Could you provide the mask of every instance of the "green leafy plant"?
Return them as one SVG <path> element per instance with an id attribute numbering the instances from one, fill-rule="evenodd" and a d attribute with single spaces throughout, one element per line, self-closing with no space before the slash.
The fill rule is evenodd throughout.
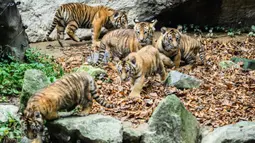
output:
<path id="1" fill-rule="evenodd" d="M 63 70 L 60 66 L 53 62 L 53 59 L 46 55 L 40 53 L 36 50 L 32 48 L 31 48 L 26 51 L 26 61 L 25 63 L 21 63 L 12 59 L 8 61 L 9 60 L 1 60 L 4 61 L 0 63 L 0 95 L 16 95 L 20 94 L 22 87 L 23 81 L 23 77 L 26 70 L 31 69 L 39 69 L 43 71 L 47 76 L 51 82 L 53 82 L 64 74 Z"/>
<path id="2" fill-rule="evenodd" d="M 7 97 L 5 96 L 1 96 L 0 99 L 0 103 L 3 103 L 8 101 Z"/>
<path id="3" fill-rule="evenodd" d="M 20 141 L 22 135 L 21 124 L 20 126 L 20 121 L 19 119 L 14 117 L 10 114 L 8 114 L 7 117 L 8 118 L 7 122 L 0 122 L 0 142 L 3 142 L 3 140 L 5 137 L 13 139 L 17 139 L 15 140 Z"/>

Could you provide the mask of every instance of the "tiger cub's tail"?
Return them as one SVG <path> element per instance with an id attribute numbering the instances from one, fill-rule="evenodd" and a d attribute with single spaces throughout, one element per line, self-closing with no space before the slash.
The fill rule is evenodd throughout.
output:
<path id="1" fill-rule="evenodd" d="M 116 105 L 114 104 L 109 103 L 103 99 L 98 96 L 96 90 L 92 90 L 91 93 L 92 97 L 101 105 L 107 108 L 116 108 Z"/>

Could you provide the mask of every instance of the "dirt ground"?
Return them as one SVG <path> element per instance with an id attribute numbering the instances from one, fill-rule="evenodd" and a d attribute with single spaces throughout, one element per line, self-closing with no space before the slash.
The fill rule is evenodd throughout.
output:
<path id="1" fill-rule="evenodd" d="M 48 42 L 44 42 L 30 43 L 30 47 L 38 49 L 41 53 L 47 54 L 54 57 L 54 58 L 58 58 L 64 55 L 62 50 L 61 52 L 60 48 L 61 48 L 58 42 L 56 41 L 50 41 Z M 226 33 L 218 33 L 216 37 L 212 40 L 222 42 L 227 42 L 231 40 L 238 41 L 244 41 L 246 37 L 246 34 L 235 36 L 237 37 L 232 38 L 226 35 Z M 91 43 L 91 41 L 76 42 L 72 40 L 66 40 L 67 43 L 71 45 L 69 46 L 81 46 L 85 44 Z M 157 39 L 160 35 L 161 34 L 158 30 L 154 35 L 154 39 Z M 48 45 L 51 45 L 55 48 L 47 48 Z M 189 35 L 191 35 L 190 33 Z"/>

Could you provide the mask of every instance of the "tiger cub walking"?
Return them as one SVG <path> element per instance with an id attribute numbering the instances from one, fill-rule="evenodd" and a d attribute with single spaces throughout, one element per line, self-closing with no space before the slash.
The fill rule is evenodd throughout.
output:
<path id="1" fill-rule="evenodd" d="M 107 29 L 118 28 L 127 28 L 128 26 L 128 22 L 126 13 L 123 11 L 114 10 L 114 9 L 104 6 L 97 6 L 93 7 L 85 4 L 79 3 L 68 3 L 60 6 L 57 10 L 54 17 L 51 27 L 46 36 L 48 40 L 49 38 L 50 33 L 51 34 L 55 27 L 56 27 L 57 31 L 57 39 L 60 45 L 63 47 L 63 43 L 64 42 L 60 41 L 64 39 L 64 32 L 66 28 L 66 32 L 74 41 L 78 42 L 81 40 L 75 35 L 75 31 L 79 28 L 92 28 L 92 43 L 95 44 L 98 42 L 98 38 L 100 34 L 101 29 L 103 26 Z"/>
<path id="2" fill-rule="evenodd" d="M 117 65 L 118 74 L 122 80 L 126 80 L 130 77 L 131 78 L 132 90 L 129 96 L 130 97 L 140 97 L 140 94 L 144 84 L 146 77 L 159 73 L 162 81 L 165 81 L 166 77 L 166 73 L 163 62 L 161 60 L 159 56 L 159 51 L 151 45 L 147 45 L 137 52 L 133 52 L 128 55 L 123 61 L 119 61 Z"/>
<path id="3" fill-rule="evenodd" d="M 110 55 L 110 59 L 114 58 L 118 58 L 120 60 L 126 57 L 129 53 L 133 52 L 137 52 L 138 50 L 142 48 L 142 45 L 152 44 L 153 32 L 154 34 L 155 29 L 154 27 L 157 22 L 157 20 L 152 20 L 152 22 L 139 22 L 138 20 L 134 19 L 134 23 L 135 23 L 134 29 L 118 29 L 111 31 L 105 35 L 102 39 L 100 43 L 99 50 L 99 58 L 97 63 L 95 64 L 97 65 L 102 63 L 104 56 L 106 51 L 109 51 Z"/>
<path id="4" fill-rule="evenodd" d="M 109 53 L 110 59 L 116 58 L 116 59 L 120 60 L 124 58 L 131 52 L 135 52 L 142 48 L 137 38 L 133 29 L 117 29 L 107 33 L 102 39 L 100 43 L 99 52 L 99 58 L 97 63 L 96 63 L 97 65 L 102 63 L 104 56 L 105 52 L 108 51 Z"/>
<path id="5" fill-rule="evenodd" d="M 162 27 L 161 30 L 161 35 L 157 41 L 156 46 L 156 48 L 161 52 L 160 56 L 164 63 L 166 65 L 171 67 L 175 66 L 177 69 L 180 65 L 181 60 L 184 60 L 186 64 L 194 64 L 196 61 L 196 57 L 198 53 L 202 63 L 204 63 L 204 48 L 200 41 L 189 36 L 185 34 L 181 34 L 178 29 Z M 172 60 L 173 61 L 175 62 L 173 64 Z"/>
<path id="6" fill-rule="evenodd" d="M 96 94 L 96 85 L 93 78 L 85 72 L 76 72 L 78 73 L 73 73 L 65 76 L 53 83 L 47 87 L 41 90 L 36 93 L 28 100 L 27 105 L 21 118 L 24 126 L 24 131 L 28 138 L 33 139 L 37 137 L 43 130 L 43 119 L 50 120 L 56 119 L 62 117 L 70 116 L 74 113 L 66 114 L 60 114 L 62 113 L 57 111 L 64 109 L 70 110 L 79 105 L 82 107 L 82 111 L 77 114 L 81 116 L 88 115 L 92 107 L 92 103 L 93 98 L 100 104 L 105 107 L 112 108 L 116 106 L 107 103 Z"/>

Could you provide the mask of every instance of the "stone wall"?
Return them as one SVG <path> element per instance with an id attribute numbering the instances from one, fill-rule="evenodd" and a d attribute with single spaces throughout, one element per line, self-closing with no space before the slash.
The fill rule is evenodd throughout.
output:
<path id="1" fill-rule="evenodd" d="M 21 0 L 21 5 L 19 6 L 20 12 L 22 16 L 23 22 L 29 27 L 26 31 L 29 37 L 30 42 L 34 42 L 41 41 L 44 39 L 48 29 L 49 29 L 53 19 L 56 10 L 61 4 L 71 2 L 82 2 L 91 5 L 105 5 L 119 10 L 123 10 L 127 11 L 128 17 L 130 24 L 134 18 L 137 17 L 141 20 L 150 20 L 156 17 L 159 21 L 156 27 L 159 28 L 164 25 L 165 26 L 171 26 L 171 24 L 182 24 L 186 23 L 201 24 L 222 24 L 235 26 L 239 24 L 249 25 L 254 24 L 255 16 L 255 5 L 254 0 L 185 0 L 118 0 L 49 0 L 42 0 L 38 1 L 32 0 Z M 90 30 L 78 30 L 77 33 L 79 37 L 89 35 L 91 34 Z M 52 38 L 56 37 L 56 32 L 54 31 L 51 35 Z"/>

